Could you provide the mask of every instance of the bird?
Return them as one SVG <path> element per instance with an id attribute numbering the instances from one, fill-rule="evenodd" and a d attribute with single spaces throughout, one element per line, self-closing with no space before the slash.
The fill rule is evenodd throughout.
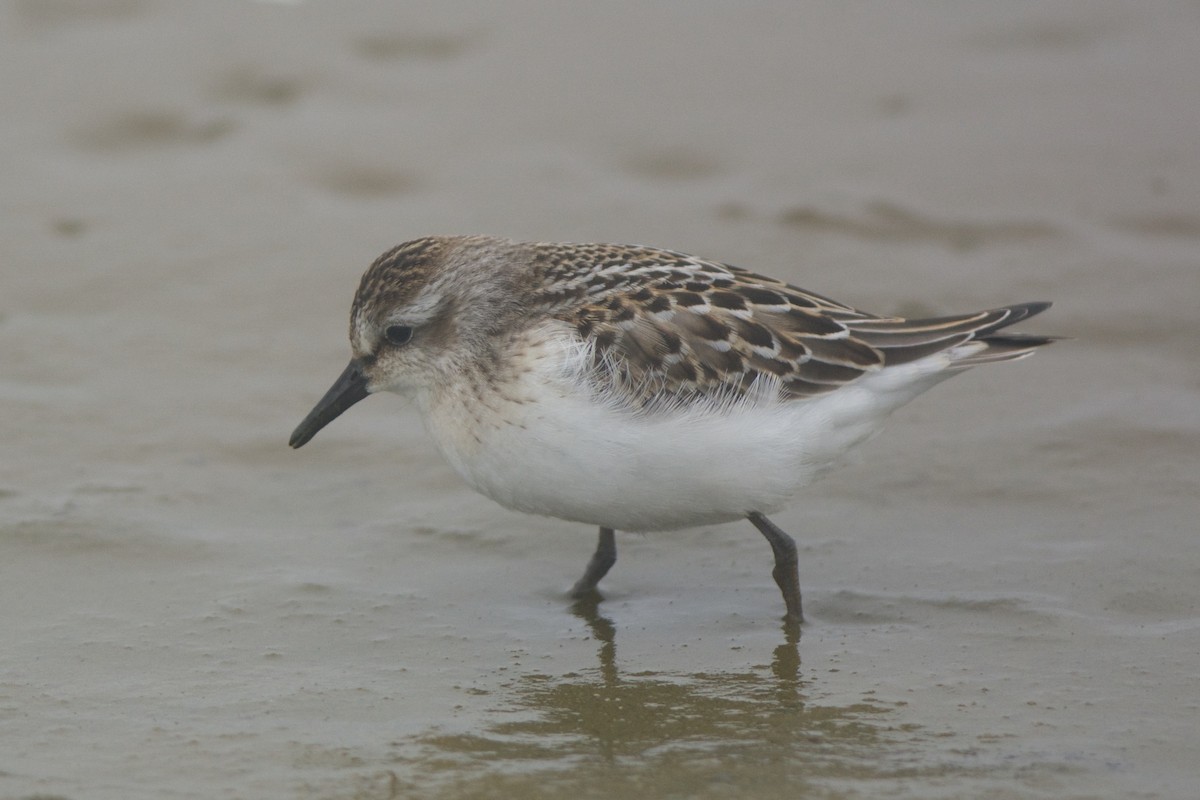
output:
<path id="1" fill-rule="evenodd" d="M 791 504 L 802 489 L 844 461 L 845 455 L 877 433 L 890 414 L 939 382 L 978 365 L 1020 360 L 1058 337 L 1011 333 L 1006 328 L 1048 309 L 1049 302 L 1027 302 L 971 313 L 917 319 L 872 315 L 766 275 L 675 251 L 638 245 L 525 242 L 489 236 L 427 236 L 402 243 L 379 256 L 363 274 L 352 303 L 349 334 L 353 358 L 293 433 L 288 444 L 298 449 L 343 412 L 373 393 L 391 392 L 412 398 L 436 447 L 467 485 L 509 509 L 599 527 L 597 546 L 570 596 L 599 597 L 598 585 L 616 561 L 615 531 L 666 531 L 746 519 L 766 538 L 774 555 L 773 577 L 783 598 L 787 625 L 804 620 L 795 540 L 767 518 Z"/>

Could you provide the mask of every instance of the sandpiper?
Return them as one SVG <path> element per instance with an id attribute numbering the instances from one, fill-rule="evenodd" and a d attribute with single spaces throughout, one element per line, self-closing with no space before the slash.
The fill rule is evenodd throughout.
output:
<path id="1" fill-rule="evenodd" d="M 484 236 L 433 236 L 406 242 L 381 255 L 364 274 L 353 302 L 350 325 L 352 361 L 291 436 L 290 445 L 298 449 L 338 415 L 373 392 L 389 391 L 412 397 L 443 456 L 471 487 L 508 508 L 599 526 L 599 543 L 572 595 L 589 597 L 616 560 L 614 530 L 659 531 L 748 519 L 771 544 L 774 572 L 791 624 L 803 620 L 795 542 L 767 518 L 877 431 L 890 413 L 939 382 L 972 366 L 1021 359 L 1054 339 L 1002 330 L 1048 308 L 1049 302 L 1025 303 L 972 313 L 917 320 L 871 315 L 764 275 L 670 250 L 614 244 L 526 243 Z"/>

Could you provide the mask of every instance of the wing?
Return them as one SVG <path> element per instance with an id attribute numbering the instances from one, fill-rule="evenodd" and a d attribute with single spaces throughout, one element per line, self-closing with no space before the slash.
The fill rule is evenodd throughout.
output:
<path id="1" fill-rule="evenodd" d="M 563 303 L 554 314 L 572 325 L 583 340 L 591 344 L 595 380 L 630 404 L 645 408 L 702 398 L 723 404 L 770 385 L 787 401 L 828 393 L 871 372 L 953 348 L 1044 309 L 1047 304 L 1031 304 L 944 318 L 912 320 L 874 316 L 769 277 L 684 254 L 650 248 L 609 245 L 574 245 L 543 255 L 549 285 L 558 285 Z M 1019 357 L 1046 340 L 1029 337 L 995 337 L 995 347 L 973 350 L 973 363 Z M 979 351 L 996 350 L 987 360 Z"/>

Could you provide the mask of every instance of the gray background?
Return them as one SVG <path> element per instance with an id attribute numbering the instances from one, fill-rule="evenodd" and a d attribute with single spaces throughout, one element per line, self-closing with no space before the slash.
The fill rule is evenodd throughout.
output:
<path id="1" fill-rule="evenodd" d="M 102 0 L 14 0 L 0 5 L 0 797 L 94 798 L 595 797 L 1194 797 L 1198 761 L 1200 380 L 1196 323 L 1200 291 L 1200 7 L 1195 3 L 421 3 Z M 563 596 L 594 545 L 591 528 L 507 512 L 466 490 L 436 455 L 412 407 L 393 397 L 371 398 L 298 453 L 285 440 L 346 361 L 345 321 L 358 274 L 384 248 L 421 234 L 474 232 L 553 240 L 638 242 L 679 249 L 766 272 L 875 313 L 954 312 L 1047 298 L 1057 305 L 1024 329 L 1074 337 L 1022 363 L 977 370 L 920 398 L 849 468 L 812 487 L 778 522 L 798 536 L 809 620 L 798 648 L 784 640 L 766 544 L 748 524 L 622 538 L 602 613 L 572 612 Z"/>

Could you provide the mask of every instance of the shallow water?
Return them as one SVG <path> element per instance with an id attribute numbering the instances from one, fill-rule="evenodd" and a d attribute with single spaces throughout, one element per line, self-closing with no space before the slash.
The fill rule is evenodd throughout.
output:
<path id="1" fill-rule="evenodd" d="M 404 4 L 17 0 L 0 6 L 0 161 L 0 636 L 0 798 L 789 797 L 1193 798 L 1200 774 L 1196 724 L 1200 702 L 1200 383 L 1194 318 L 1200 295 L 1200 88 L 1200 9 L 1194 4 L 791 5 L 578 8 L 541 2 Z M 798 642 L 782 630 L 768 547 L 748 523 L 618 539 L 620 556 L 599 606 L 573 606 L 562 596 L 592 551 L 593 529 L 506 512 L 465 489 L 436 456 L 412 408 L 390 396 L 364 402 L 297 453 L 286 437 L 345 364 L 345 319 L 357 275 L 386 246 L 431 232 L 486 232 L 524 238 L 647 242 L 731 261 L 876 312 L 935 313 L 1051 298 L 1057 306 L 1024 329 L 1074 337 L 1022 363 L 977 370 L 921 397 L 853 465 L 815 486 L 778 523 L 798 536 L 808 621 Z"/>

